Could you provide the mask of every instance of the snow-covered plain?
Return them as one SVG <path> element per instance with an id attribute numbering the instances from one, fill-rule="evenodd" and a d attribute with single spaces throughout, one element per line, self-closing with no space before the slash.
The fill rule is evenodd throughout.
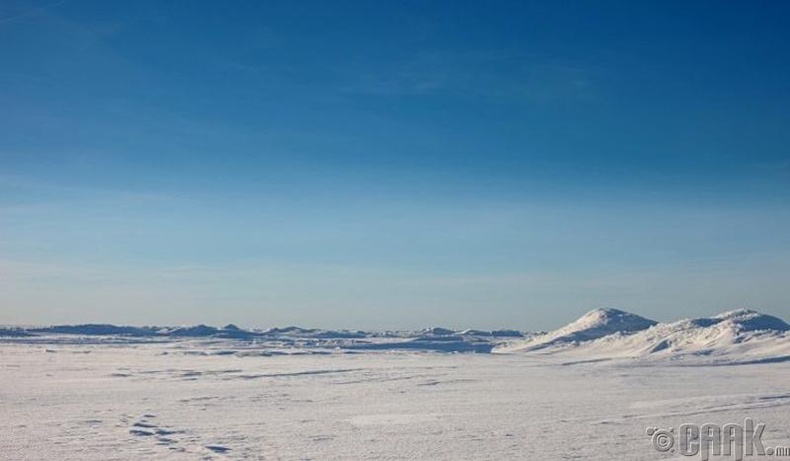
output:
<path id="1" fill-rule="evenodd" d="M 717 317 L 660 324 L 621 311 L 597 310 L 556 332 L 525 337 L 434 329 L 410 335 L 333 333 L 299 330 L 268 332 L 253 338 L 203 329 L 192 334 L 110 334 L 94 327 L 69 333 L 10 329 L 0 341 L 0 459 L 7 460 L 516 460 L 596 459 L 649 460 L 672 458 L 672 454 L 655 451 L 646 427 L 672 428 L 684 423 L 730 423 L 749 417 L 767 425 L 763 439 L 765 446 L 790 446 L 790 348 L 784 321 L 748 311 L 730 312 Z"/>

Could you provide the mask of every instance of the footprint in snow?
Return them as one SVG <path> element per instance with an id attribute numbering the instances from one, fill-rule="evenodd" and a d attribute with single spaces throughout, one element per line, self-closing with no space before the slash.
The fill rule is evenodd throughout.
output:
<path id="1" fill-rule="evenodd" d="M 221 445 L 207 445 L 205 448 L 212 451 L 216 453 L 225 453 L 231 450 L 230 449 Z"/>

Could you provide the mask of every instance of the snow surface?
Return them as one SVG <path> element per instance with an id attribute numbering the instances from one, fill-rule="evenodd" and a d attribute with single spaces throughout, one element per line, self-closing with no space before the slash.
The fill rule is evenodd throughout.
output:
<path id="1" fill-rule="evenodd" d="M 460 332 L 437 328 L 410 333 L 338 332 L 290 328 L 248 332 L 237 327 L 146 327 L 83 326 L 10 329 L 0 340 L 0 460 L 503 460 L 613 459 L 646 460 L 669 459 L 673 455 L 656 451 L 645 431 L 647 427 L 675 427 L 683 423 L 730 423 L 749 417 L 766 424 L 765 446 L 790 446 L 790 379 L 788 325 L 779 319 L 743 309 L 708 318 L 661 324 L 618 310 L 598 310 L 552 333 L 516 338 L 471 330 Z"/>
<path id="2" fill-rule="evenodd" d="M 631 359 L 643 362 L 686 362 L 692 365 L 703 363 L 711 365 L 717 365 L 790 361 L 790 326 L 780 319 L 750 310 L 740 309 L 720 314 L 711 318 L 685 319 L 670 323 L 657 323 L 622 311 L 602 310 L 593 311 L 567 326 L 546 334 L 498 345 L 493 350 L 500 353 L 527 353 L 553 355 L 562 360 L 598 360 Z"/>

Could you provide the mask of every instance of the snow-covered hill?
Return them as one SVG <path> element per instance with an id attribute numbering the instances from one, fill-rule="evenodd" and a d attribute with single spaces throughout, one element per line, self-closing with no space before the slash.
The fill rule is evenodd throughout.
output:
<path id="1" fill-rule="evenodd" d="M 119 326 L 108 324 L 83 324 L 39 327 L 0 327 L 0 341 L 48 344 L 53 343 L 65 343 L 80 344 L 113 342 L 138 343 L 185 341 L 199 340 L 219 344 L 222 352 L 236 351 L 242 355 L 250 354 L 254 349 L 266 353 L 273 351 L 292 353 L 326 353 L 330 351 L 345 351 L 350 352 L 400 350 L 446 352 L 468 352 L 487 353 L 503 341 L 526 337 L 521 332 L 507 329 L 490 331 L 474 330 L 457 331 L 437 326 L 416 331 L 376 331 L 308 329 L 294 326 L 261 330 L 246 330 L 231 324 L 221 328 L 204 325 L 171 327 L 167 326 Z"/>
<path id="2" fill-rule="evenodd" d="M 654 360 L 720 364 L 790 361 L 790 325 L 778 318 L 747 309 L 738 309 L 707 318 L 685 319 L 669 323 L 657 323 L 622 311 L 602 310 L 592 311 L 571 324 L 549 333 L 519 342 L 514 342 L 495 348 L 494 352 L 507 353 L 531 353 L 554 356 L 570 360 L 584 361 L 617 358 L 630 358 L 648 361 Z"/>
<path id="3" fill-rule="evenodd" d="M 542 335 L 538 335 L 521 343 L 517 343 L 508 348 L 509 352 L 524 351 L 533 351 L 556 346 L 565 346 L 598 339 L 614 334 L 628 334 L 643 330 L 657 324 L 655 321 L 617 309 L 606 308 L 608 309 L 597 309 L 589 312 L 575 321 L 559 329 Z"/>

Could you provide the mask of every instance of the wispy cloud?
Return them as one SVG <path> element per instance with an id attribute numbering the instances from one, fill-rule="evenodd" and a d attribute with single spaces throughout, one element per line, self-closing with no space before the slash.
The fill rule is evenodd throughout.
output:
<path id="1" fill-rule="evenodd" d="M 0 17 L 0 24 L 9 23 L 37 16 L 44 13 L 48 10 L 64 3 L 67 0 L 58 0 L 53 2 L 47 3 L 41 5 L 29 7 L 14 12 L 10 12 Z"/>
<path id="2" fill-rule="evenodd" d="M 598 96 L 596 82 L 603 70 L 582 63 L 530 56 L 522 53 L 490 52 L 458 52 L 422 51 L 404 59 L 380 61 L 373 58 L 358 59 L 337 70 L 341 91 L 350 94 L 365 94 L 389 96 L 447 94 L 495 100 L 505 100 L 521 102 L 546 102 L 558 100 L 591 100 Z"/>

